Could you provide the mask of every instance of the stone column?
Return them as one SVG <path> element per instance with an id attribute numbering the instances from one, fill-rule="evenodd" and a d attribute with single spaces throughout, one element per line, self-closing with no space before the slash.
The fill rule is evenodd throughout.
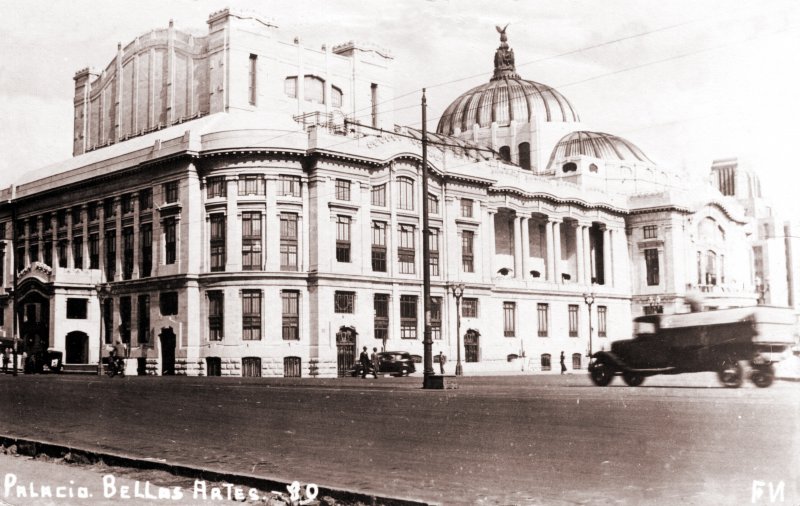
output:
<path id="1" fill-rule="evenodd" d="M 73 228 L 72 209 L 68 209 L 66 212 L 67 234 L 67 244 L 66 248 L 67 252 L 67 263 L 66 267 L 69 269 L 74 269 L 73 246 Z"/>
<path id="2" fill-rule="evenodd" d="M 133 266 L 131 278 L 137 280 L 140 276 L 139 268 L 140 256 L 140 207 L 139 196 L 137 192 L 134 192 L 131 197 L 133 206 Z"/>
<path id="3" fill-rule="evenodd" d="M 22 267 L 24 268 L 31 263 L 30 254 L 30 238 L 31 224 L 30 219 L 23 219 L 24 225 L 24 249 Z"/>
<path id="4" fill-rule="evenodd" d="M 530 265 L 530 245 L 529 230 L 530 218 L 526 216 L 520 218 L 521 222 L 521 247 L 522 245 L 521 254 L 521 279 L 526 279 L 529 277 Z"/>
<path id="5" fill-rule="evenodd" d="M 41 216 L 36 216 L 36 225 L 38 246 L 37 251 L 37 259 L 31 259 L 32 263 L 34 261 L 43 262 L 44 252 L 43 222 Z M 55 244 L 55 227 L 52 227 L 54 239 L 52 244 Z"/>
<path id="6" fill-rule="evenodd" d="M 584 247 L 584 271 L 587 286 L 592 284 L 593 271 L 592 266 L 593 265 L 590 232 L 590 226 L 585 224 L 582 228 Z"/>
<path id="7" fill-rule="evenodd" d="M 603 232 L 603 256 L 604 282 L 605 286 L 609 287 L 613 286 L 613 274 L 612 245 L 612 232 L 607 226 Z"/>
<path id="8" fill-rule="evenodd" d="M 98 267 L 102 274 L 101 280 L 103 278 L 107 282 L 112 280 L 105 279 L 105 236 L 105 208 L 102 202 L 100 202 L 97 209 L 98 217 Z"/>
<path id="9" fill-rule="evenodd" d="M 546 252 L 545 256 L 546 272 L 546 279 L 551 282 L 555 282 L 555 271 L 554 258 L 555 260 L 553 230 L 552 223 L 549 217 L 545 223 L 545 228 Z"/>
<path id="10" fill-rule="evenodd" d="M 495 270 L 494 261 L 496 251 L 495 246 L 495 220 L 496 210 L 487 209 L 485 214 L 486 220 L 486 225 L 484 235 L 484 239 L 480 241 L 484 255 L 483 262 L 483 271 L 480 278 L 489 283 L 494 274 Z"/>
<path id="11" fill-rule="evenodd" d="M 561 260 L 562 256 L 561 247 L 561 225 L 560 221 L 553 221 L 553 241 L 554 263 L 554 273 L 555 277 L 554 282 L 559 283 L 561 282 Z"/>
<path id="12" fill-rule="evenodd" d="M 122 229 L 122 216 L 121 199 L 118 197 L 114 197 L 113 203 L 115 215 L 116 235 L 115 269 L 114 280 L 118 281 L 123 279 L 123 264 L 122 260 L 123 250 L 123 244 L 122 240 L 123 236 Z"/>
<path id="13" fill-rule="evenodd" d="M 82 262 L 80 266 L 75 266 L 81 269 L 89 269 L 89 227 L 88 206 L 84 203 L 81 207 L 82 239 Z"/>
<path id="14" fill-rule="evenodd" d="M 522 218 L 518 216 L 515 216 L 513 229 L 514 237 L 514 277 L 518 279 L 524 279 L 524 274 L 522 271 L 522 252 L 521 229 L 521 224 Z"/>

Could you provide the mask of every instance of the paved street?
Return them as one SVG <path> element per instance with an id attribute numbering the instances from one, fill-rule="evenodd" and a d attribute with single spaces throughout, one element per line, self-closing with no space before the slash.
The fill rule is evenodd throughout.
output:
<path id="1" fill-rule="evenodd" d="M 800 503 L 800 383 L 779 382 L 764 391 L 749 385 L 737 390 L 719 388 L 712 374 L 650 378 L 642 388 L 628 388 L 618 379 L 608 388 L 593 387 L 585 376 L 474 377 L 461 379 L 459 390 L 422 391 L 421 378 L 339 379 L 251 379 L 164 377 L 0 376 L 0 430 L 3 434 L 195 465 L 383 495 L 454 504 L 750 504 L 755 480 L 763 482 L 761 504 L 769 504 L 771 483 L 775 494 L 781 489 L 787 505 Z"/>

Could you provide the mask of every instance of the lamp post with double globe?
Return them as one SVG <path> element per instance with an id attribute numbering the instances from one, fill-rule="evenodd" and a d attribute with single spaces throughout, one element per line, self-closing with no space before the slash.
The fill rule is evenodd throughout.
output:
<path id="1" fill-rule="evenodd" d="M 588 356 L 591 360 L 592 354 L 592 335 L 593 331 L 592 322 L 592 313 L 591 308 L 595 301 L 594 287 L 592 290 L 583 294 L 584 300 L 588 307 L 588 313 L 589 329 L 588 352 Z"/>
<path id="2" fill-rule="evenodd" d="M 460 317 L 461 313 L 460 308 L 460 301 L 463 295 L 465 288 L 465 283 L 451 284 L 451 290 L 456 302 L 457 332 L 457 361 L 455 371 L 455 376 L 461 376 L 463 373 L 461 359 L 461 344 L 460 321 Z"/>

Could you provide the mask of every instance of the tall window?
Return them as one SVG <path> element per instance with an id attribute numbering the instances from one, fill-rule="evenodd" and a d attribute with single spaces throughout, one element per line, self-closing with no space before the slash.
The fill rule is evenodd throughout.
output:
<path id="1" fill-rule="evenodd" d="M 372 270 L 376 272 L 386 272 L 386 255 L 387 251 L 386 246 L 386 222 L 373 222 L 372 233 Z"/>
<path id="2" fill-rule="evenodd" d="M 659 265 L 658 250 L 654 248 L 652 249 L 644 249 L 645 258 L 647 281 L 648 286 L 659 285 Z"/>
<path id="3" fill-rule="evenodd" d="M 519 159 L 519 165 L 524 169 L 529 170 L 531 169 L 530 150 L 530 143 L 526 142 L 523 142 L 518 145 Z"/>
<path id="4" fill-rule="evenodd" d="M 74 267 L 78 269 L 83 269 L 83 236 L 74 236 L 72 241 L 73 255 Z"/>
<path id="5" fill-rule="evenodd" d="M 226 197 L 226 189 L 227 185 L 224 177 L 211 177 L 206 180 L 207 188 L 207 198 Z"/>
<path id="6" fill-rule="evenodd" d="M 371 203 L 373 206 L 386 207 L 386 183 L 379 185 L 373 186 L 371 190 Z"/>
<path id="7" fill-rule="evenodd" d="M 464 272 L 470 273 L 474 272 L 474 232 L 470 231 L 462 231 L 462 268 Z"/>
<path id="8" fill-rule="evenodd" d="M 431 214 L 436 215 L 440 214 L 439 204 L 439 200 L 437 196 L 429 193 L 428 196 L 428 213 Z"/>
<path id="9" fill-rule="evenodd" d="M 261 196 L 265 195 L 265 178 L 261 175 L 245 175 L 239 176 L 238 183 L 238 196 L 258 195 Z"/>
<path id="10" fill-rule="evenodd" d="M 430 229 L 429 238 L 430 276 L 440 276 L 439 247 L 439 229 Z"/>
<path id="11" fill-rule="evenodd" d="M 282 271 L 298 271 L 298 219 L 297 214 L 291 213 L 281 213 L 280 216 L 280 267 Z"/>
<path id="12" fill-rule="evenodd" d="M 140 190 L 139 195 L 140 207 L 140 211 L 150 210 L 153 206 L 153 195 L 152 188 L 147 188 Z"/>
<path id="13" fill-rule="evenodd" d="M 659 228 L 655 225 L 647 225 L 643 227 L 643 238 L 646 239 L 653 239 L 658 237 L 657 232 L 657 228 Z"/>
<path id="14" fill-rule="evenodd" d="M 335 108 L 340 108 L 342 105 L 343 94 L 342 90 L 335 86 L 331 86 L 331 106 Z"/>
<path id="15" fill-rule="evenodd" d="M 140 277 L 149 277 L 152 270 L 152 223 L 146 223 L 141 225 L 140 230 L 141 262 L 140 273 Z"/>
<path id="16" fill-rule="evenodd" d="M 114 302 L 112 298 L 108 298 L 103 301 L 103 324 L 104 342 L 109 345 L 112 341 L 113 325 L 113 310 Z"/>
<path id="17" fill-rule="evenodd" d="M 325 103 L 324 90 L 324 80 L 318 77 L 308 75 L 304 77 L 304 99 L 307 101 L 323 104 Z"/>
<path id="18" fill-rule="evenodd" d="M 346 201 L 350 201 L 351 197 L 351 193 L 350 191 L 351 187 L 351 183 L 349 180 L 337 179 L 335 183 L 335 192 L 337 200 Z"/>
<path id="19" fill-rule="evenodd" d="M 108 230 L 105 234 L 105 267 L 106 279 L 109 281 L 113 280 L 116 270 L 116 230 Z"/>
<path id="20" fill-rule="evenodd" d="M 538 329 L 538 337 L 547 337 L 549 328 L 549 305 L 545 303 L 537 303 Z"/>
<path id="21" fill-rule="evenodd" d="M 336 291 L 334 295 L 334 307 L 335 313 L 342 313 L 351 314 L 355 312 L 355 292 Z"/>
<path id="22" fill-rule="evenodd" d="M 177 315 L 179 311 L 179 297 L 178 292 L 161 292 L 159 295 L 159 307 L 161 315 L 166 316 Z"/>
<path id="23" fill-rule="evenodd" d="M 284 82 L 284 92 L 288 97 L 293 98 L 297 97 L 297 76 L 292 76 L 286 78 Z"/>
<path id="24" fill-rule="evenodd" d="M 129 214 L 133 212 L 134 208 L 133 202 L 133 198 L 132 194 L 128 193 L 129 194 L 124 194 L 121 198 L 121 206 L 123 214 Z"/>
<path id="25" fill-rule="evenodd" d="M 64 227 L 67 225 L 67 213 L 66 209 L 61 209 L 56 212 L 57 219 L 57 224 L 59 228 Z"/>
<path id="26" fill-rule="evenodd" d="M 139 295 L 137 303 L 138 316 L 137 321 L 137 342 L 141 345 L 150 343 L 150 296 L 145 294 L 146 295 Z"/>
<path id="27" fill-rule="evenodd" d="M 226 218 L 224 214 L 220 213 L 210 214 L 210 271 L 215 272 L 224 271 L 226 262 Z"/>
<path id="28" fill-rule="evenodd" d="M 506 162 L 510 162 L 511 160 L 511 151 L 509 146 L 502 146 L 499 150 L 499 154 L 501 159 Z"/>
<path id="29" fill-rule="evenodd" d="M 82 211 L 81 207 L 74 207 L 71 209 L 72 219 L 72 225 L 75 227 L 79 227 L 82 223 Z"/>
<path id="30" fill-rule="evenodd" d="M 177 248 L 177 225 L 174 217 L 165 219 L 163 225 L 165 241 L 165 264 L 173 264 L 176 262 Z"/>
<path id="31" fill-rule="evenodd" d="M 504 302 L 503 305 L 504 333 L 504 337 L 515 337 L 515 314 L 516 304 L 513 302 Z"/>
<path id="32" fill-rule="evenodd" d="M 398 193 L 398 208 L 405 210 L 414 210 L 414 180 L 408 177 L 397 177 Z"/>
<path id="33" fill-rule="evenodd" d="M 375 83 L 371 83 L 371 118 L 373 127 L 378 127 L 378 85 Z"/>
<path id="34" fill-rule="evenodd" d="M 401 339 L 417 339 L 417 296 L 409 295 L 401 295 L 400 302 L 401 330 Z"/>
<path id="35" fill-rule="evenodd" d="M 95 233 L 96 234 L 90 234 L 89 239 L 89 259 L 90 263 L 89 268 L 92 269 L 99 269 L 100 248 L 99 245 L 99 235 Z"/>
<path id="36" fill-rule="evenodd" d="M 260 357 L 242 357 L 242 377 L 261 377 L 261 361 Z"/>
<path id="37" fill-rule="evenodd" d="M 551 369 L 551 355 L 547 353 L 545 353 L 541 355 L 541 370 L 544 371 L 550 371 Z"/>
<path id="38" fill-rule="evenodd" d="M 67 239 L 62 239 L 58 241 L 57 250 L 59 267 L 66 268 L 67 266 L 67 258 L 68 246 Z"/>
<path id="39" fill-rule="evenodd" d="M 478 298 L 463 298 L 461 301 L 461 309 L 462 317 L 469 318 L 478 318 Z"/>
<path id="40" fill-rule="evenodd" d="M 262 270 L 262 217 L 261 212 L 242 212 L 242 270 Z"/>
<path id="41" fill-rule="evenodd" d="M 87 211 L 88 219 L 91 221 L 96 221 L 98 218 L 98 203 L 96 202 L 90 202 L 87 207 Z"/>
<path id="42" fill-rule="evenodd" d="M 179 198 L 179 188 L 178 181 L 172 181 L 164 184 L 163 188 L 164 192 L 164 200 L 165 204 L 177 203 Z"/>
<path id="43" fill-rule="evenodd" d="M 337 223 L 336 252 L 336 258 L 338 262 L 350 262 L 350 233 L 351 219 L 346 216 L 337 216 Z"/>
<path id="44" fill-rule="evenodd" d="M 442 297 L 431 297 L 430 316 L 431 337 L 435 340 L 442 340 L 442 334 L 441 330 L 442 324 L 441 308 L 442 302 Z"/>
<path id="45" fill-rule="evenodd" d="M 400 225 L 399 231 L 398 252 L 398 257 L 400 273 L 405 274 L 411 274 L 415 273 L 415 227 L 412 225 Z"/>
<path id="46" fill-rule="evenodd" d="M 301 197 L 301 178 L 297 176 L 280 175 L 279 180 L 279 195 L 284 196 Z"/>
<path id="47" fill-rule="evenodd" d="M 568 307 L 569 331 L 569 337 L 578 337 L 578 326 L 579 310 L 579 306 L 571 304 Z"/>
<path id="48" fill-rule="evenodd" d="M 607 306 L 597 306 L 598 330 L 598 337 L 607 337 Z"/>
<path id="49" fill-rule="evenodd" d="M 284 357 L 284 377 L 295 377 L 297 378 L 302 377 L 302 362 L 300 357 L 294 356 L 290 356 L 288 357 Z"/>
<path id="50" fill-rule="evenodd" d="M 461 217 L 472 218 L 473 216 L 473 200 L 469 199 L 462 198 L 460 202 L 461 212 Z"/>
<path id="51" fill-rule="evenodd" d="M 374 338 L 377 339 L 384 340 L 388 339 L 389 317 L 389 294 L 374 294 Z"/>
<path id="52" fill-rule="evenodd" d="M 219 341 L 223 339 L 224 319 L 224 293 L 221 291 L 207 291 L 208 315 L 208 329 L 209 340 Z"/>
<path id="53" fill-rule="evenodd" d="M 130 331 L 131 329 L 131 318 L 132 314 L 131 297 L 127 296 L 124 296 L 119 298 L 119 305 L 120 321 L 119 332 L 122 342 L 126 343 L 130 343 L 131 335 Z"/>
<path id="54" fill-rule="evenodd" d="M 299 291 L 282 290 L 281 294 L 282 302 L 282 334 L 283 340 L 299 340 Z"/>
<path id="55" fill-rule="evenodd" d="M 124 227 L 122 237 L 123 245 L 123 279 L 127 280 L 131 279 L 134 265 L 133 257 L 134 249 L 134 232 L 132 227 Z"/>
<path id="56" fill-rule="evenodd" d="M 248 96 L 250 105 L 256 105 L 257 91 L 257 55 L 253 54 L 249 54 L 249 79 Z"/>
<path id="57" fill-rule="evenodd" d="M 112 198 L 108 198 L 104 199 L 103 204 L 104 216 L 106 220 L 108 220 L 114 217 L 116 213 L 116 209 L 113 196 Z"/>
<path id="58" fill-rule="evenodd" d="M 242 340 L 261 340 L 261 301 L 262 295 L 260 290 L 242 290 Z"/>
<path id="59" fill-rule="evenodd" d="M 573 370 L 577 370 L 581 369 L 581 354 L 579 353 L 573 353 L 572 356 L 572 366 Z"/>

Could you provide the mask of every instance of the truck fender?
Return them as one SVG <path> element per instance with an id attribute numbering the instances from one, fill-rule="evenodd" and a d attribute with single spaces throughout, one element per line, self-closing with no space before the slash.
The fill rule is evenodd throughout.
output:
<path id="1" fill-rule="evenodd" d="M 615 354 L 607 351 L 601 351 L 593 354 L 592 356 L 593 362 L 602 362 L 607 363 L 612 365 L 618 369 L 623 370 L 628 368 Z"/>

